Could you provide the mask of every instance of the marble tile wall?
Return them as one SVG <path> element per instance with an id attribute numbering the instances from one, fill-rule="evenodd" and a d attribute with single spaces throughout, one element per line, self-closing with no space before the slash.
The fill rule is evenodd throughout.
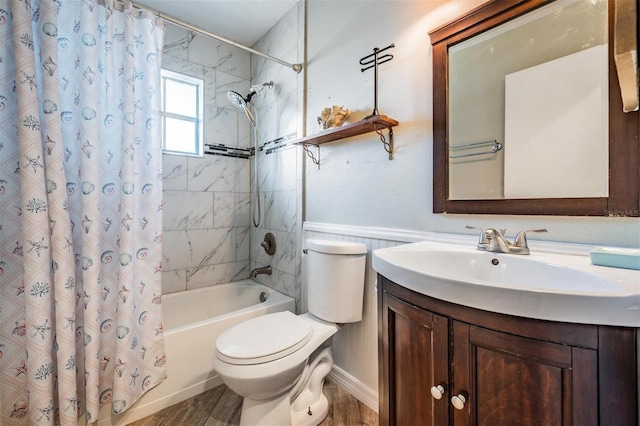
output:
<path id="1" fill-rule="evenodd" d="M 168 293 L 247 278 L 250 270 L 250 198 L 251 172 L 250 159 L 210 155 L 200 158 L 165 154 L 163 158 L 164 205 L 163 210 L 163 261 L 162 284 L 163 292 Z M 250 86 L 250 54 L 244 51 L 201 35 L 194 34 L 171 24 L 167 24 L 162 68 L 199 78 L 205 81 L 204 94 L 205 99 L 204 128 L 205 144 L 222 144 L 229 147 L 249 148 L 250 144 L 250 126 L 243 113 L 229 103 L 226 92 L 232 90 L 247 94 Z"/>
<path id="2" fill-rule="evenodd" d="M 289 68 L 253 55 L 251 59 L 251 82 L 258 85 L 272 80 L 275 87 L 260 94 L 253 102 L 257 109 L 258 139 L 262 149 L 258 151 L 258 181 L 261 197 L 262 211 L 260 227 L 250 227 L 250 250 L 251 268 L 269 265 L 274 269 L 271 276 L 259 275 L 256 279 L 264 284 L 295 298 L 300 313 L 301 287 L 302 283 L 300 269 L 301 249 L 300 242 L 302 226 L 302 169 L 304 152 L 299 146 L 291 145 L 287 139 L 302 136 L 303 122 L 303 83 L 304 69 L 299 75 Z M 304 63 L 304 3 L 299 1 L 253 48 L 291 63 Z M 267 232 L 274 233 L 277 241 L 277 250 L 273 256 L 268 256 L 260 246 Z M 273 145 L 273 141 L 284 137 L 283 143 Z"/>

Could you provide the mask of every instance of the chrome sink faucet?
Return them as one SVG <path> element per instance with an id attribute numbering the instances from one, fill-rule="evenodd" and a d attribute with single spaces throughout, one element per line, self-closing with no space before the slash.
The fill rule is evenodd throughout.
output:
<path id="1" fill-rule="evenodd" d="M 526 237 L 526 233 L 535 232 L 540 233 L 545 232 L 549 232 L 545 229 L 541 229 L 525 230 L 518 233 L 513 243 L 510 243 L 505 236 L 505 229 L 498 230 L 491 228 L 478 228 L 470 226 L 465 227 L 469 229 L 475 229 L 480 231 L 480 236 L 477 248 L 479 250 L 484 251 L 523 255 L 531 254 Z"/>

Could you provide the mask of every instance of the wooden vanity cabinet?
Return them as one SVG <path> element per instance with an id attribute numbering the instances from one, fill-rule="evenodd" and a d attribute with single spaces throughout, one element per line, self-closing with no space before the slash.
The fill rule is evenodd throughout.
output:
<path id="1" fill-rule="evenodd" d="M 380 399 L 379 411 L 380 425 L 492 425 L 638 425 L 636 329 L 630 328 L 552 322 L 504 315 L 456 305 L 413 292 L 378 275 Z M 440 385 L 444 392 L 440 400 L 432 396 L 431 388 Z M 455 396 L 462 405 L 455 407 L 452 400 Z"/>

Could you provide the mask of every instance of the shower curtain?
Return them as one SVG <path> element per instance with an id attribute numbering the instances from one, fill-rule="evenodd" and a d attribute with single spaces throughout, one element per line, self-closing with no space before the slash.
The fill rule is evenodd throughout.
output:
<path id="1" fill-rule="evenodd" d="M 97 421 L 99 408 L 108 403 L 115 414 L 127 409 L 145 392 L 165 378 L 160 285 L 161 235 L 161 130 L 159 124 L 161 50 L 164 28 L 152 17 L 135 10 L 130 4 L 90 0 L 0 0 L 0 381 L 0 424 L 75 424 L 84 413 L 88 423 Z"/>

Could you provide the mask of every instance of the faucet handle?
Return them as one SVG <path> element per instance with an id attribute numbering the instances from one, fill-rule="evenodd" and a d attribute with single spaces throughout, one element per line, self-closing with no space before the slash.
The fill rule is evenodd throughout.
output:
<path id="1" fill-rule="evenodd" d="M 276 250 L 276 239 L 274 235 L 270 232 L 267 232 L 264 237 L 264 241 L 260 244 L 268 255 L 272 255 L 275 254 Z"/>
<path id="2" fill-rule="evenodd" d="M 480 231 L 479 241 L 477 246 L 478 250 L 485 250 L 488 248 L 490 241 L 489 237 L 487 235 L 487 230 L 483 228 L 476 227 L 467 225 L 466 228 Z"/>
<path id="3" fill-rule="evenodd" d="M 547 229 L 533 229 L 529 230 L 525 230 L 518 233 L 514 241 L 513 246 L 515 247 L 524 248 L 528 248 L 528 243 L 526 238 L 526 234 L 532 232 L 540 233 L 544 233 L 548 232 Z"/>

